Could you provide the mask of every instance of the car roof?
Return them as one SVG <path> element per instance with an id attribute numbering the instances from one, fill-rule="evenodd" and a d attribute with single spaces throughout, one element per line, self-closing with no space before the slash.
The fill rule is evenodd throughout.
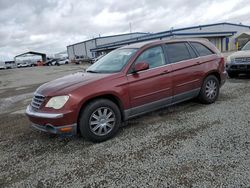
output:
<path id="1" fill-rule="evenodd" d="M 148 41 L 136 43 L 124 46 L 125 47 L 121 47 L 121 49 L 128 48 L 141 48 L 147 46 L 153 46 L 153 45 L 169 43 L 176 42 L 199 42 L 201 43 L 208 42 L 208 39 L 200 38 L 187 38 L 183 39 L 169 39 Z"/>

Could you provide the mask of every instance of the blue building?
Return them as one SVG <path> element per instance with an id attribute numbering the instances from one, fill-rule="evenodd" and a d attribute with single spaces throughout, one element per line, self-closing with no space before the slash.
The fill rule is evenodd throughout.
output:
<path id="1" fill-rule="evenodd" d="M 67 47 L 68 54 L 70 59 L 74 59 L 76 55 L 83 54 L 90 58 L 95 58 L 101 54 L 106 53 L 117 48 L 134 43 L 153 40 L 158 40 L 176 38 L 205 38 L 212 42 L 219 50 L 223 52 L 236 50 L 249 40 L 250 40 L 250 26 L 239 24 L 228 23 L 224 22 L 225 23 L 219 23 L 195 26 L 169 30 L 161 32 L 153 33 L 135 33 L 119 35 L 103 37 L 93 39 L 79 43 L 71 45 Z M 249 38 L 242 39 L 242 36 L 246 36 L 248 34 Z M 237 39 L 240 35 L 240 40 Z M 242 35 L 245 33 L 246 35 Z"/>

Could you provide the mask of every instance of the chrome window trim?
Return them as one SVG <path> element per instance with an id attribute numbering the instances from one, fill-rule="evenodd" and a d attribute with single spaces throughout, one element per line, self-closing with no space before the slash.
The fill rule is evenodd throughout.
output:
<path id="1" fill-rule="evenodd" d="M 160 68 L 171 65 L 175 64 L 184 63 L 186 61 L 198 59 L 201 57 L 197 57 L 195 58 L 190 59 L 179 61 L 174 63 L 170 63 L 157 67 L 145 70 L 138 72 L 138 74 L 144 72 L 152 70 L 159 68 Z M 136 74 L 134 73 L 131 73 L 127 74 L 127 76 Z M 203 55 L 202 57 L 204 57 Z"/>

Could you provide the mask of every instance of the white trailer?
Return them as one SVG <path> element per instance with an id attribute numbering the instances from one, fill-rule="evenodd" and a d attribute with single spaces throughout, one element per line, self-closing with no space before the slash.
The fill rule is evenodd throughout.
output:
<path id="1" fill-rule="evenodd" d="M 0 61 L 0 69 L 6 69 L 5 62 L 4 61 Z"/>

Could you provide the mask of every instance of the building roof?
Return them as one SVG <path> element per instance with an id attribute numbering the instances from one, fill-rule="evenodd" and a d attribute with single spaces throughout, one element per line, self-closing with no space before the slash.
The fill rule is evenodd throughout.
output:
<path id="1" fill-rule="evenodd" d="M 241 24 L 237 24 L 224 22 L 220 22 L 222 23 L 208 24 L 195 26 L 187 27 L 176 29 L 169 30 L 167 31 L 160 32 L 157 34 L 162 33 L 169 32 L 173 32 L 187 30 L 191 29 L 202 28 L 214 26 L 223 25 L 228 25 L 241 27 L 248 28 L 250 29 L 250 26 Z"/>
<path id="2" fill-rule="evenodd" d="M 98 39 L 110 38 L 114 37 L 123 36 L 129 35 L 142 34 L 146 35 L 149 33 L 141 32 L 134 32 L 132 33 L 128 33 L 113 35 L 104 36 L 100 37 L 97 37 L 87 40 L 72 44 L 67 46 L 68 47 L 79 44 L 90 41 Z"/>
<path id="3" fill-rule="evenodd" d="M 45 55 L 47 54 L 38 52 L 30 51 L 28 52 L 26 52 L 15 56 L 15 57 L 19 57 L 24 56 L 29 54 L 34 55 L 47 56 Z"/>
<path id="4" fill-rule="evenodd" d="M 120 41 L 107 44 L 99 46 L 95 48 L 91 49 L 91 51 L 100 51 L 106 49 L 110 49 L 115 48 L 134 43 L 139 42 L 150 40 L 159 39 L 167 37 L 181 36 L 186 37 L 188 36 L 193 37 L 191 36 L 205 37 L 220 36 L 222 37 L 231 36 L 238 32 L 234 31 L 218 32 L 188 32 L 188 31 L 184 33 L 176 33 L 176 32 L 199 28 L 199 29 L 207 27 L 222 25 L 228 25 L 240 27 L 249 28 L 250 30 L 250 26 L 241 24 L 236 24 L 224 22 L 219 23 L 211 24 L 210 24 L 187 27 L 177 29 L 173 29 L 161 32 L 155 33 L 151 33 L 146 35 Z"/>
<path id="5" fill-rule="evenodd" d="M 148 41 L 143 42 L 135 43 L 121 47 L 124 48 L 140 48 L 146 46 L 150 44 L 150 45 L 153 44 L 171 43 L 172 42 L 188 42 L 186 41 L 195 42 L 200 42 L 207 41 L 207 39 L 201 38 L 191 38 L 193 39 L 187 38 L 180 38 L 176 39 L 169 39 Z"/>
<path id="6" fill-rule="evenodd" d="M 46 55 L 47 54 L 38 52 L 30 51 L 28 52 L 26 52 L 15 56 L 14 59 L 16 59 L 18 57 L 24 57 L 30 55 L 28 54 L 33 55 L 38 55 L 42 57 L 43 61 L 46 61 Z"/>
<path id="7" fill-rule="evenodd" d="M 193 33 L 195 32 L 189 33 L 167 33 L 159 35 L 158 34 L 149 35 L 151 36 L 139 37 L 130 39 L 116 42 L 107 44 L 105 45 L 99 46 L 90 50 L 93 52 L 105 50 L 113 49 L 118 48 L 123 46 L 141 42 L 148 41 L 157 40 L 168 37 L 172 37 L 176 36 L 185 37 L 205 37 L 222 36 L 220 37 L 231 36 L 233 35 L 237 32 L 235 31 L 231 32 L 211 32 Z"/>
<path id="8" fill-rule="evenodd" d="M 250 38 L 250 32 L 242 32 L 244 33 L 240 33 L 236 38 L 244 38 L 245 37 Z"/>

